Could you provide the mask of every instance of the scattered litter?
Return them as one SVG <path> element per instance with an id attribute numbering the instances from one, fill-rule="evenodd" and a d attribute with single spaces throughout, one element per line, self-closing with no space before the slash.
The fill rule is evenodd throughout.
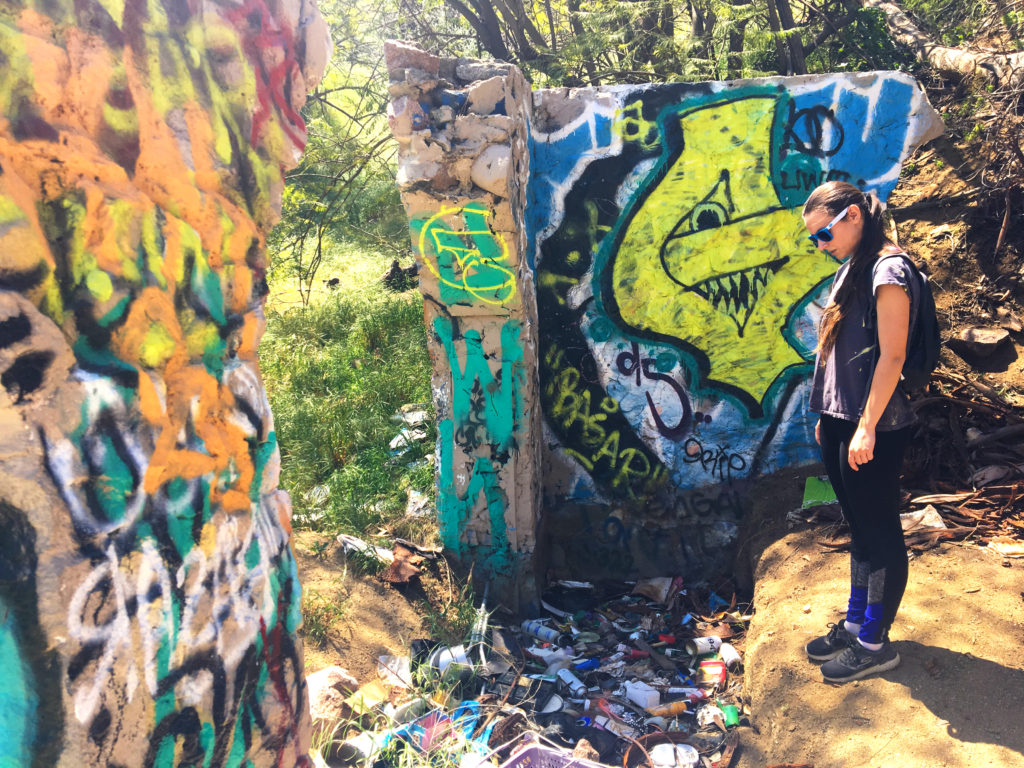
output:
<path id="1" fill-rule="evenodd" d="M 389 455 L 394 458 L 403 455 L 417 443 L 426 440 L 428 436 L 427 429 L 422 427 L 411 428 L 405 427 L 389 442 Z"/>
<path id="2" fill-rule="evenodd" d="M 412 679 L 411 668 L 411 660 L 408 656 L 400 657 L 389 655 L 383 655 L 378 658 L 377 675 L 387 684 L 404 688 L 410 688 Z"/>
<path id="3" fill-rule="evenodd" d="M 936 509 L 933 505 L 927 505 L 926 507 L 908 512 L 900 515 L 902 530 L 906 532 L 927 528 L 933 528 L 944 529 L 947 527 Z"/>
<path id="4" fill-rule="evenodd" d="M 400 407 L 398 411 L 391 417 L 392 421 L 399 423 L 403 423 L 410 427 L 416 427 L 425 424 L 429 419 L 429 411 L 426 405 L 420 404 L 407 404 Z"/>
<path id="5" fill-rule="evenodd" d="M 802 509 L 808 509 L 813 507 L 839 503 L 830 481 L 827 476 L 818 476 L 820 477 L 808 476 L 805 482 L 805 490 L 802 502 Z"/>
<path id="6" fill-rule="evenodd" d="M 435 514 L 435 510 L 432 506 L 428 495 L 411 488 L 407 490 L 408 498 L 405 514 L 410 517 L 418 517 L 431 516 Z"/>
<path id="7" fill-rule="evenodd" d="M 1017 558 L 1024 557 L 1024 543 L 1008 536 L 1001 536 L 997 537 L 992 537 L 988 542 L 988 548 L 999 555 L 1005 558 Z"/>
<path id="8" fill-rule="evenodd" d="M 554 584 L 542 597 L 547 615 L 504 626 L 487 609 L 486 593 L 473 618 L 464 644 L 450 645 L 430 640 L 414 640 L 409 656 L 385 655 L 378 658 L 378 682 L 362 687 L 344 701 L 352 717 L 342 723 L 327 756 L 330 766 L 338 760 L 384 768 L 431 764 L 469 768 L 567 768 L 612 766 L 666 768 L 728 768 L 742 720 L 742 645 L 750 615 L 728 590 L 684 589 L 680 578 L 661 577 L 617 586 L 570 581 Z M 391 567 L 395 571 L 424 557 L 414 547 L 397 542 L 394 554 L 350 536 L 338 537 L 347 552 L 392 556 Z"/>
<path id="9" fill-rule="evenodd" d="M 395 558 L 393 552 L 385 548 L 372 545 L 356 537 L 346 534 L 338 534 L 337 541 L 342 547 L 347 556 L 354 553 L 374 558 L 386 564 L 391 564 Z"/>
<path id="10" fill-rule="evenodd" d="M 632 594 L 645 596 L 658 603 L 667 604 L 671 596 L 674 594 L 672 590 L 674 579 L 667 577 L 654 578 L 639 580 L 633 589 Z"/>
<path id="11" fill-rule="evenodd" d="M 413 548 L 401 543 L 396 543 L 391 554 L 393 559 L 390 565 L 380 573 L 380 580 L 393 584 L 406 583 L 413 578 L 419 576 L 421 572 L 419 565 L 426 559 Z"/>

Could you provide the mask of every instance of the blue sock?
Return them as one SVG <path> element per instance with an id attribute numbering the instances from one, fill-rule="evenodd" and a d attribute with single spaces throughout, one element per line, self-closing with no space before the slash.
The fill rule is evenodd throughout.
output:
<path id="1" fill-rule="evenodd" d="M 883 628 L 882 623 L 883 605 L 880 603 L 876 604 L 867 604 L 863 621 L 857 637 L 865 643 L 878 644 L 883 642 Z"/>

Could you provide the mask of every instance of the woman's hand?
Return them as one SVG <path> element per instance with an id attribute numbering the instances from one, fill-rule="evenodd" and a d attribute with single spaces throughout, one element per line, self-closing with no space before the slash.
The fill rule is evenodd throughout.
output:
<path id="1" fill-rule="evenodd" d="M 848 448 L 848 463 L 854 471 L 858 470 L 860 465 L 870 462 L 873 458 L 873 451 L 875 443 L 875 430 L 867 428 L 863 423 L 859 423 Z"/>
<path id="2" fill-rule="evenodd" d="M 815 431 L 815 438 L 818 445 L 820 446 L 821 442 L 820 429 L 820 420 L 816 423 L 814 433 Z"/>

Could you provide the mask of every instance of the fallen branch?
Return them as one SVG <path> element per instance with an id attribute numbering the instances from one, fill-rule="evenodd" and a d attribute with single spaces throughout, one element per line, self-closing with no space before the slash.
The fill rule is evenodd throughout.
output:
<path id="1" fill-rule="evenodd" d="M 969 78 L 978 77 L 998 87 L 1006 86 L 1016 87 L 1024 83 L 1024 52 L 1006 54 L 971 50 L 940 45 L 923 33 L 897 4 L 883 0 L 863 0 L 864 7 L 882 10 L 892 39 L 911 49 L 919 61 L 926 62 L 937 70 Z"/>
<path id="2" fill-rule="evenodd" d="M 969 450 L 988 443 L 1015 436 L 1020 434 L 1024 434 L 1024 424 L 1014 424 L 996 430 L 967 441 L 966 446 Z"/>

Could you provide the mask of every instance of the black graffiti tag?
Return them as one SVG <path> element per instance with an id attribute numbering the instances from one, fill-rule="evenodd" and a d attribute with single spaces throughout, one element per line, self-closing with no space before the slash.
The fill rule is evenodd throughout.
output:
<path id="1" fill-rule="evenodd" d="M 796 111 L 794 102 L 789 101 L 789 114 L 784 135 L 784 147 L 800 153 L 820 158 L 830 157 L 836 154 L 844 143 L 844 133 L 842 125 L 832 110 L 822 104 Z"/>
<path id="2" fill-rule="evenodd" d="M 672 427 L 664 423 L 652 397 L 650 392 L 644 392 L 653 418 L 659 432 L 670 439 L 679 439 L 690 430 L 692 419 L 692 408 L 686 390 L 670 375 L 652 369 L 654 358 L 641 358 L 637 341 L 632 343 L 631 350 L 620 353 L 616 360 L 617 370 L 626 375 L 635 375 L 636 385 L 640 386 L 643 378 L 657 382 L 663 382 L 669 385 L 678 397 L 681 409 L 681 414 L 678 424 Z"/>

